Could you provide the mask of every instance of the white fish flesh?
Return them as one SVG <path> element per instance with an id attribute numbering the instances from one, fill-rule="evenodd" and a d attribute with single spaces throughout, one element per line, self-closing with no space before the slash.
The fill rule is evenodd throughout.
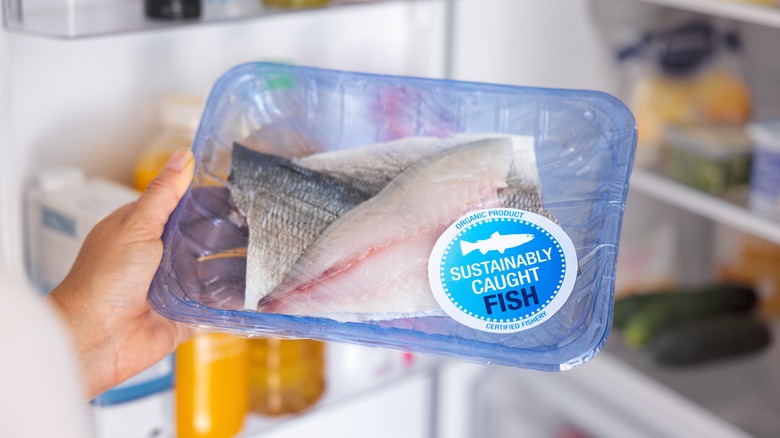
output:
<path id="1" fill-rule="evenodd" d="M 447 148 L 414 163 L 392 180 L 376 195 L 350 210 L 331 223 L 295 264 L 282 284 L 260 302 L 259 310 L 293 315 L 324 316 L 343 321 L 354 321 L 439 314 L 440 310 L 427 285 L 427 259 L 439 235 L 460 216 L 472 210 L 500 206 L 498 191 L 505 187 L 513 156 L 513 144 L 509 138 L 495 138 Z"/>

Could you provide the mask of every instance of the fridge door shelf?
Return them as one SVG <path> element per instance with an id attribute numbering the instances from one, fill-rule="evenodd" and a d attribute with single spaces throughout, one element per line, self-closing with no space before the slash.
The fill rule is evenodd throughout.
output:
<path id="1" fill-rule="evenodd" d="M 605 347 L 604 355 L 615 359 L 656 386 L 658 390 L 664 390 L 726 423 L 723 434 L 697 435 L 682 435 L 687 436 L 731 436 L 724 433 L 733 427 L 750 436 L 774 436 L 780 428 L 780 419 L 777 415 L 777 408 L 780 404 L 780 342 L 780 322 L 774 319 L 771 323 L 772 342 L 768 348 L 757 353 L 688 367 L 669 367 L 655 363 L 649 356 L 648 352 L 629 348 L 624 345 L 619 331 L 615 331 Z"/>
<path id="2" fill-rule="evenodd" d="M 772 242 L 780 244 L 780 223 L 761 216 L 746 207 L 746 196 L 739 196 L 734 199 L 726 199 L 708 194 L 675 181 L 659 172 L 635 167 L 632 173 L 630 184 L 631 190 L 647 195 L 721 224 L 727 225 Z"/>
<path id="3" fill-rule="evenodd" d="M 326 10 L 348 6 L 384 3 L 392 0 L 331 0 L 327 6 L 312 8 L 283 8 L 263 6 L 263 0 L 202 0 L 201 17 L 193 19 L 171 20 L 150 19 L 144 15 L 144 1 L 116 0 L 91 0 L 56 2 L 49 0 L 3 0 L 4 27 L 13 32 L 53 38 L 72 39 L 141 31 L 160 30 L 175 27 L 277 16 L 287 14 Z"/>
<path id="4" fill-rule="evenodd" d="M 343 409 L 349 410 L 370 402 L 374 397 L 383 398 L 385 393 L 410 385 L 423 385 L 425 393 L 432 397 L 433 390 L 427 386 L 433 385 L 435 372 L 445 362 L 437 358 L 415 355 L 411 362 L 382 371 L 377 369 L 376 356 L 388 355 L 399 356 L 400 352 L 350 345 L 342 346 L 331 344 L 327 348 L 335 348 L 335 352 L 329 352 L 329 358 L 339 354 L 342 358 L 341 363 L 328 371 L 327 376 L 326 391 L 318 402 L 308 409 L 299 413 L 272 417 L 264 416 L 250 412 L 246 417 L 243 428 L 239 436 L 243 438 L 258 437 L 294 436 L 300 428 L 309 429 L 314 428 L 332 414 L 338 417 Z M 361 362 L 347 363 L 356 358 L 351 354 L 350 349 L 358 349 L 363 359 L 374 357 L 373 371 L 363 369 L 357 376 L 349 371 L 356 371 L 352 366 Z M 413 401 L 428 415 L 433 415 L 433 407 L 434 399 Z M 408 395 L 408 389 L 402 389 L 403 393 Z M 351 423 L 362 423 L 356 420 Z"/>
<path id="5" fill-rule="evenodd" d="M 711 0 L 707 1 L 697 0 L 635 0 L 651 4 L 683 10 L 755 24 L 776 28 L 780 28 L 780 10 L 771 7 L 771 1 L 744 0 L 740 1 L 720 0 Z"/>

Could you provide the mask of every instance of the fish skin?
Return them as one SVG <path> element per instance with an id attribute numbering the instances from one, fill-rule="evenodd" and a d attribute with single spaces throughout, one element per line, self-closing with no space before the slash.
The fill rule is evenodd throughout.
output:
<path id="1" fill-rule="evenodd" d="M 507 179 L 507 187 L 499 192 L 499 196 L 502 207 L 515 208 L 536 213 L 548 218 L 557 223 L 555 216 L 549 211 L 544 209 L 541 191 L 541 183 L 537 168 L 533 137 L 527 137 L 513 136 L 513 161 Z"/>
<path id="2" fill-rule="evenodd" d="M 280 283 L 307 246 L 316 239 L 331 222 L 368 198 L 367 194 L 330 176 L 317 171 L 300 167 L 285 158 L 256 151 L 235 143 L 233 148 L 231 170 L 228 180 L 228 186 L 235 204 L 244 216 L 251 231 L 247 254 L 247 272 L 244 308 L 255 310 L 259 300 Z"/>
<path id="3" fill-rule="evenodd" d="M 469 211 L 500 206 L 498 190 L 504 188 L 512 159 L 512 141 L 507 138 L 496 138 L 448 148 L 418 161 L 400 174 L 375 196 L 347 212 L 331 224 L 294 265 L 283 282 L 260 302 L 259 310 L 297 315 L 326 316 L 344 321 L 360 321 L 388 315 L 413 316 L 437 314 L 440 310 L 427 285 L 427 259 L 438 237 L 457 218 Z M 410 260 L 419 268 L 414 274 L 396 275 L 394 263 L 403 266 Z M 378 284 L 380 278 L 386 282 Z"/>

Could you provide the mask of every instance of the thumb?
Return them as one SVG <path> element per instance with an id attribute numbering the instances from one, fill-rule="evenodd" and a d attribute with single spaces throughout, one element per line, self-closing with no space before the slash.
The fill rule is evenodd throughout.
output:
<path id="1" fill-rule="evenodd" d="M 149 185 L 139 199 L 135 211 L 138 220 L 145 222 L 151 231 L 158 237 L 162 234 L 166 222 L 181 198 L 184 194 L 192 181 L 195 163 L 194 155 L 188 148 L 179 148 L 171 157 L 163 170 Z"/>

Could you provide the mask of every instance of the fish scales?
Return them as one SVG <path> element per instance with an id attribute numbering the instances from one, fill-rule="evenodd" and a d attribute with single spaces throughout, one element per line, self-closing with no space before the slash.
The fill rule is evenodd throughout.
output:
<path id="1" fill-rule="evenodd" d="M 427 259 L 439 235 L 458 217 L 471 210 L 499 206 L 497 190 L 504 187 L 512 158 L 512 143 L 508 138 L 485 140 L 446 149 L 416 162 L 390 182 L 380 193 L 349 211 L 331 224 L 294 265 L 281 285 L 261 301 L 260 310 L 298 315 L 325 316 L 346 321 L 439 314 L 441 310 L 427 287 Z"/>
<path id="2" fill-rule="evenodd" d="M 231 173 L 228 179 L 228 185 L 236 206 L 246 218 L 250 231 L 250 239 L 247 251 L 247 288 L 245 298 L 245 308 L 256 309 L 258 301 L 279 284 L 303 251 L 331 222 L 356 205 L 367 199 L 369 195 L 362 191 L 333 177 L 311 169 L 306 169 L 296 165 L 284 158 L 255 151 L 236 143 L 233 147 Z"/>

